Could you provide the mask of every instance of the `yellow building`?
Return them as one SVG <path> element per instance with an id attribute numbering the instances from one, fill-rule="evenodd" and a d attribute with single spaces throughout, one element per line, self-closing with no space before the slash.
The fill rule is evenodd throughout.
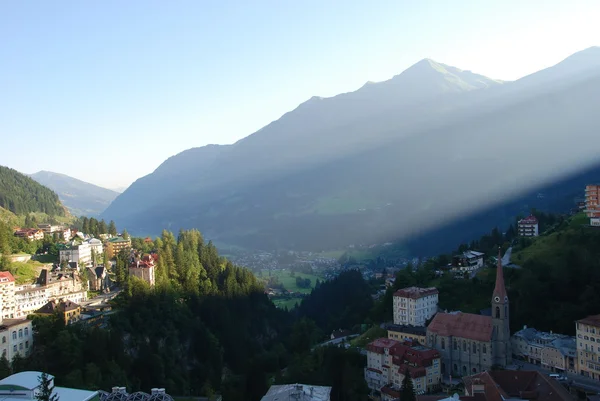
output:
<path id="1" fill-rule="evenodd" d="M 580 320 L 576 322 L 576 326 L 578 361 L 578 373 L 582 375 L 593 379 L 600 380 L 600 315 L 593 315 Z"/>
<path id="2" fill-rule="evenodd" d="M 80 320 L 81 316 L 81 306 L 71 301 L 67 300 L 65 301 L 61 300 L 60 302 L 50 301 L 45 305 L 41 308 L 36 311 L 37 314 L 44 315 L 52 315 L 56 313 L 60 314 L 63 318 L 66 325 L 71 324 L 76 322 Z"/>
<path id="3" fill-rule="evenodd" d="M 111 259 L 116 256 L 119 252 L 123 250 L 127 250 L 131 248 L 131 239 L 125 239 L 121 237 L 116 237 L 108 240 L 106 244 L 106 248 L 108 256 Z"/>
<path id="4" fill-rule="evenodd" d="M 422 344 L 426 344 L 426 327 L 417 326 L 399 325 L 391 324 L 386 327 L 388 334 L 388 338 L 393 340 L 402 341 L 411 340 L 418 343 Z"/>

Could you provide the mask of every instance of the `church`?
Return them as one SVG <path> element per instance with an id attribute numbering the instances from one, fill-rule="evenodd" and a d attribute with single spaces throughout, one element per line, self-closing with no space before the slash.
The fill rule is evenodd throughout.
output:
<path id="1" fill-rule="evenodd" d="M 453 313 L 437 313 L 427 328 L 427 345 L 441 352 L 441 367 L 443 375 L 465 376 L 489 370 L 494 366 L 505 367 L 512 363 L 509 320 L 509 302 L 504 282 L 501 256 L 499 253 L 496 275 L 496 280 L 491 302 L 491 316 L 478 315 L 459 312 Z"/>

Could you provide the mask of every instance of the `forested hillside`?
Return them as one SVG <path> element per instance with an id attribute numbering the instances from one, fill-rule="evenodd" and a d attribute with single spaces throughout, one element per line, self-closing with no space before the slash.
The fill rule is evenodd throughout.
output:
<path id="1" fill-rule="evenodd" d="M 58 195 L 49 189 L 43 186 L 31 178 L 12 169 L 0 165 L 0 206 L 18 215 L 23 215 L 32 212 L 41 212 L 51 216 L 65 216 L 65 210 L 59 200 Z"/>

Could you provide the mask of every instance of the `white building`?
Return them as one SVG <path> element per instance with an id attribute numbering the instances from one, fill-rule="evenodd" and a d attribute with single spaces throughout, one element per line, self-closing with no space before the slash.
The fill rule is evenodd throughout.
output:
<path id="1" fill-rule="evenodd" d="M 23 357 L 27 357 L 33 344 L 32 321 L 25 319 L 4 319 L 0 324 L 0 355 L 6 357 L 10 362 L 17 354 Z"/>
<path id="2" fill-rule="evenodd" d="M 44 305 L 48 302 L 48 297 L 46 287 L 35 284 L 31 285 L 24 285 L 16 288 L 14 294 L 16 308 L 14 314 L 15 318 L 25 318 Z"/>
<path id="3" fill-rule="evenodd" d="M 532 215 L 518 221 L 518 232 L 519 236 L 534 237 L 539 235 L 539 223 L 536 217 Z"/>
<path id="4" fill-rule="evenodd" d="M 39 393 L 41 384 L 40 383 L 41 372 L 29 371 L 25 371 L 10 376 L 0 380 L 0 397 L 5 401 L 21 401 L 28 400 L 32 401 L 36 400 L 36 395 Z M 90 401 L 99 399 L 98 392 L 61 387 L 55 387 L 54 382 L 54 378 L 51 374 L 47 376 L 51 381 L 50 386 L 53 390 L 53 394 L 57 394 L 59 401 Z"/>
<path id="5" fill-rule="evenodd" d="M 103 252 L 103 244 L 101 240 L 94 238 L 90 238 L 87 242 L 90 246 L 92 251 L 98 256 L 102 254 Z"/>
<path id="6" fill-rule="evenodd" d="M 15 318 L 15 305 L 16 307 L 15 298 L 15 280 L 10 272 L 0 272 L 0 322 L 3 319 L 10 319 Z"/>
<path id="7" fill-rule="evenodd" d="M 281 401 L 285 400 L 304 401 L 330 401 L 331 387 L 325 386 L 316 386 L 301 384 L 288 384 L 284 385 L 272 385 L 269 389 L 266 395 L 262 397 L 261 401 Z"/>
<path id="8" fill-rule="evenodd" d="M 91 263 L 91 254 L 92 246 L 89 242 L 85 242 L 80 244 L 75 244 L 65 249 L 60 249 L 59 254 L 60 261 L 75 262 L 79 265 L 86 265 Z"/>
<path id="9" fill-rule="evenodd" d="M 457 266 L 460 271 L 475 271 L 483 267 L 484 263 L 484 258 L 485 254 L 481 252 L 476 251 L 468 250 L 458 257 L 456 262 Z"/>
<path id="10" fill-rule="evenodd" d="M 393 312 L 394 324 L 399 325 L 424 326 L 427 320 L 437 313 L 438 309 L 438 297 L 439 291 L 433 287 L 428 288 L 412 287 L 408 287 L 395 292 L 393 298 Z"/>

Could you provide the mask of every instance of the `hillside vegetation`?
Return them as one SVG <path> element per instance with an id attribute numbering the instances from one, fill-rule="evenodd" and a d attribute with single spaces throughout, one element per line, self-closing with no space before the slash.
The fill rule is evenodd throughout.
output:
<path id="1" fill-rule="evenodd" d="M 24 215 L 33 212 L 40 212 L 52 216 L 65 216 L 65 210 L 60 202 L 57 194 L 37 182 L 31 178 L 13 169 L 2 166 L 0 166 L 0 206 L 17 215 Z"/>

